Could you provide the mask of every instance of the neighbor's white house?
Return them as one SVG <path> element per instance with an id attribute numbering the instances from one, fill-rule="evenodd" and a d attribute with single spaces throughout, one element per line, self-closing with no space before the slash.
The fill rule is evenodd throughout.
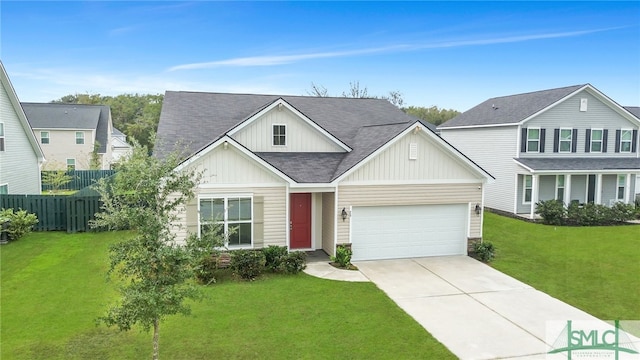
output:
<path id="1" fill-rule="evenodd" d="M 487 207 L 535 218 L 535 204 L 542 200 L 558 199 L 567 204 L 571 202 L 603 204 L 609 206 L 617 202 L 632 203 L 640 190 L 640 163 L 638 131 L 640 127 L 640 107 L 623 107 L 589 84 L 586 84 L 489 99 L 443 124 L 438 127 L 443 138 L 466 154 L 496 177 L 496 182 L 487 185 L 485 203 Z"/>
<path id="2" fill-rule="evenodd" d="M 285 246 L 292 250 L 322 250 L 334 255 L 337 244 L 351 244 L 355 260 L 467 254 L 469 240 L 482 237 L 482 207 L 485 184 L 492 179 L 491 175 L 437 135 L 431 127 L 409 116 L 385 100 L 317 97 L 180 92 L 165 93 L 154 154 L 161 157 L 173 150 L 174 143 L 187 144 L 188 158 L 178 167 L 203 171 L 203 179 L 195 190 L 198 196 L 181 211 L 175 232 L 179 239 L 184 239 L 188 231 L 197 234 L 209 223 L 218 222 L 229 236 L 227 245 L 231 248 L 261 248 L 270 245 Z"/>
<path id="3" fill-rule="evenodd" d="M 40 167 L 45 158 L 30 127 L 20 103 L 3 65 L 0 60 L 0 184 L 0 194 L 40 194 L 41 187 Z"/>

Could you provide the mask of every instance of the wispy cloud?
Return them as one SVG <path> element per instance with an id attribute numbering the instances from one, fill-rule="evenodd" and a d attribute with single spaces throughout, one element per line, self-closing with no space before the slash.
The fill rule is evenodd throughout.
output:
<path id="1" fill-rule="evenodd" d="M 381 53 L 406 52 L 427 49 L 447 48 L 469 46 L 477 46 L 521 42 L 537 40 L 583 36 L 589 34 L 617 29 L 618 28 L 607 28 L 605 29 L 598 29 L 574 31 L 500 37 L 492 37 L 481 39 L 458 40 L 416 44 L 403 44 L 381 47 L 359 49 L 355 50 L 327 52 L 305 53 L 289 55 L 271 55 L 234 58 L 216 61 L 185 64 L 177 65 L 169 68 L 168 71 L 190 70 L 229 67 L 248 67 L 271 66 L 289 64 L 307 60 L 327 58 L 333 58 L 348 57 Z"/>

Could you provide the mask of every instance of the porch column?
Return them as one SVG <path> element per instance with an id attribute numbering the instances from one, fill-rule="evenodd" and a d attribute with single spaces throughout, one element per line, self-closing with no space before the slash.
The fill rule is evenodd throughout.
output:
<path id="1" fill-rule="evenodd" d="M 601 204 L 602 202 L 602 173 L 598 173 L 597 175 L 596 173 L 596 189 L 595 198 L 594 200 L 595 204 Z"/>
<path id="2" fill-rule="evenodd" d="M 625 194 L 625 196 L 624 203 L 627 204 L 631 203 L 631 178 L 632 174 L 626 174 Z"/>
<path id="3" fill-rule="evenodd" d="M 539 175 L 535 174 L 533 175 L 532 176 L 532 192 L 531 199 L 530 218 L 534 220 L 536 204 L 538 201 L 538 196 L 539 190 L 538 192 Z"/>
<path id="4" fill-rule="evenodd" d="M 565 187 L 564 202 L 566 206 L 570 205 L 571 199 L 571 174 L 566 174 L 565 177 Z"/>

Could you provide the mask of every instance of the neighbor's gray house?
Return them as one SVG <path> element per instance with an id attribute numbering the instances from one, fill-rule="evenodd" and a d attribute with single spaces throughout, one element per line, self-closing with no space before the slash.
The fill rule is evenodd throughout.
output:
<path id="1" fill-rule="evenodd" d="M 154 155 L 161 158 L 174 149 L 176 142 L 187 146 L 187 157 L 178 169 L 195 169 L 205 174 L 196 189 L 197 197 L 182 210 L 175 231 L 179 240 L 185 239 L 187 232 L 197 233 L 210 222 L 220 223 L 227 234 L 229 248 L 261 248 L 270 245 L 286 246 L 291 250 L 321 250 L 334 255 L 337 244 L 352 244 L 353 260 L 396 258 L 436 255 L 467 254 L 468 240 L 482 237 L 482 204 L 485 185 L 492 176 L 438 136 L 430 127 L 410 117 L 385 100 L 292 96 L 181 92 L 170 91 L 165 94 Z"/>
<path id="2" fill-rule="evenodd" d="M 3 65 L 0 60 L 0 190 L 0 194 L 40 194 L 41 188 L 40 166 L 44 160 L 44 155 L 30 127 L 20 103 Z"/>
<path id="3" fill-rule="evenodd" d="M 535 204 L 542 200 L 558 199 L 567 204 L 571 202 L 603 204 L 609 206 L 617 202 L 632 203 L 636 193 L 640 193 L 640 164 L 638 132 L 640 125 L 637 107 L 623 107 L 589 84 L 585 84 L 489 99 L 439 126 L 441 136 L 466 154 L 496 177 L 496 181 L 487 186 L 485 205 L 491 208 L 535 218 Z"/>
<path id="4" fill-rule="evenodd" d="M 91 158 L 95 144 L 98 157 L 98 168 L 103 170 L 110 169 L 112 158 L 111 136 L 113 129 L 110 107 L 103 105 L 94 105 L 51 103 L 21 103 L 31 127 L 36 135 L 47 159 L 45 168 L 49 170 L 69 168 L 67 169 L 86 170 L 91 169 Z"/>

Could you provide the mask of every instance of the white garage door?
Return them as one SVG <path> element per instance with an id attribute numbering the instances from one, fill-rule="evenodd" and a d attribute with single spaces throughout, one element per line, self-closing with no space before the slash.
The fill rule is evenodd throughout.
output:
<path id="1" fill-rule="evenodd" d="M 466 254 L 466 246 L 468 215 L 468 205 L 464 204 L 448 205 L 387 206 L 375 207 L 353 207 L 351 217 L 351 236 L 353 255 L 352 260 L 367 260 Z"/>

